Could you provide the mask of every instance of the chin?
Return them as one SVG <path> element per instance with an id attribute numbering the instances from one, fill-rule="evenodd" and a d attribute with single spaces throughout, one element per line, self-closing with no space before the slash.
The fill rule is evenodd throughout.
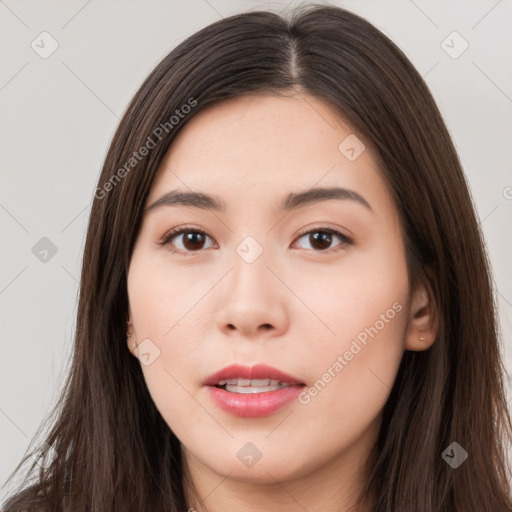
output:
<path id="1" fill-rule="evenodd" d="M 283 456 L 282 452 L 274 448 L 271 453 L 267 456 L 263 453 L 260 459 L 250 466 L 248 460 L 246 465 L 238 458 L 235 452 L 233 457 L 218 457 L 214 456 L 209 460 L 207 459 L 203 462 L 208 465 L 210 469 L 219 474 L 226 476 L 233 480 L 240 482 L 266 484 L 275 484 L 276 480 L 280 482 L 305 476 L 313 469 L 304 461 L 299 460 L 295 455 L 289 459 Z"/>

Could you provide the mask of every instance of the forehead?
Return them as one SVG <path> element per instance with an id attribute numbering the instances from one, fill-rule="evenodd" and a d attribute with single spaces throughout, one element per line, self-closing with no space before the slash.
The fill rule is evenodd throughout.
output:
<path id="1" fill-rule="evenodd" d="M 258 94 L 228 100 L 208 107 L 194 115 L 181 130 L 161 164 L 153 183 L 147 205 L 162 194 L 172 189 L 214 192 L 218 195 L 230 195 L 234 198 L 247 198 L 251 191 L 261 197 L 278 195 L 315 186 L 320 187 L 341 186 L 354 190 L 383 189 L 383 180 L 378 174 L 373 149 L 334 110 L 327 102 L 310 95 L 277 96 Z M 355 144 L 356 150 L 362 151 L 356 159 L 347 157 L 346 146 Z"/>
<path id="2" fill-rule="evenodd" d="M 185 126 L 173 143 L 173 160 L 178 161 L 182 152 L 193 152 L 198 159 L 203 155 L 215 154 L 222 159 L 222 153 L 229 154 L 230 158 L 237 157 L 242 160 L 246 159 L 246 155 L 250 155 L 253 162 L 258 156 L 268 162 L 274 156 L 282 157 L 282 152 L 286 151 L 290 159 L 297 157 L 319 158 L 323 156 L 327 158 L 338 151 L 339 137 L 354 132 L 327 102 L 312 96 L 297 93 L 289 96 L 276 96 L 265 94 L 252 95 L 232 99 L 208 106 L 193 117 Z"/>

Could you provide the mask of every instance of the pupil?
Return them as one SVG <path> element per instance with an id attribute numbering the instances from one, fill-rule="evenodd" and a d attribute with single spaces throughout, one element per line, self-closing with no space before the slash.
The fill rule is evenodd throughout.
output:
<path id="1" fill-rule="evenodd" d="M 196 232 L 190 232 L 186 234 L 185 239 L 185 243 L 184 245 L 188 248 L 196 249 L 201 246 L 201 242 L 204 242 L 204 240 L 199 240 L 199 244 L 196 237 L 202 238 L 204 236 L 200 233 Z M 191 243 L 191 247 L 187 247 L 187 243 Z"/>
<path id="2" fill-rule="evenodd" d="M 320 246 L 322 243 L 326 243 L 326 247 L 320 247 L 320 249 L 324 249 L 329 247 L 331 243 L 332 234 L 327 232 L 317 232 L 311 235 L 314 241 L 315 242 L 311 244 L 314 248 L 316 242 L 317 244 L 320 240 Z"/>

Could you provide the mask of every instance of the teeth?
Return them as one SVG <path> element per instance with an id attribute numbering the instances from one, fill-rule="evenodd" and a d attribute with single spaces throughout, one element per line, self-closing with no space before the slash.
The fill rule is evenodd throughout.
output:
<path id="1" fill-rule="evenodd" d="M 259 393 L 271 391 L 291 386 L 289 385 L 291 384 L 272 379 L 228 379 L 219 381 L 218 386 L 225 386 L 225 390 L 230 392 L 250 394 L 251 393 Z"/>
<path id="2" fill-rule="evenodd" d="M 218 385 L 221 386 L 225 384 L 241 386 L 258 386 L 279 385 L 280 381 L 272 379 L 244 379 L 240 378 L 238 379 L 231 379 L 223 380 L 219 381 Z M 285 382 L 281 384 L 286 384 Z"/>
<path id="3" fill-rule="evenodd" d="M 245 394 L 260 393 L 277 390 L 283 387 L 288 387 L 290 384 L 282 383 L 277 385 L 261 386 L 252 387 L 254 386 L 248 386 L 226 385 L 224 390 L 231 392 Z"/>
<path id="4" fill-rule="evenodd" d="M 271 381 L 270 379 L 253 379 L 250 381 L 250 385 L 254 387 L 255 386 L 266 386 L 270 385 Z M 278 380 L 275 384 L 276 385 L 278 384 Z"/>

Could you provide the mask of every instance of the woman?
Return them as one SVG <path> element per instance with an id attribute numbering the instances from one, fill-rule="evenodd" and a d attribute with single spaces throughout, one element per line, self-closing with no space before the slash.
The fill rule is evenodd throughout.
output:
<path id="1" fill-rule="evenodd" d="M 4 508 L 8 511 L 33 509 L 102 510 L 241 510 L 474 511 L 512 511 L 507 453 L 512 430 L 505 397 L 490 275 L 484 245 L 461 166 L 446 127 L 426 85 L 401 51 L 369 22 L 342 8 L 312 5 L 296 11 L 289 20 L 269 12 L 244 13 L 216 22 L 185 40 L 156 66 L 132 100 L 111 144 L 95 194 L 84 255 L 73 366 L 47 444 L 39 482 L 19 493 Z"/>

